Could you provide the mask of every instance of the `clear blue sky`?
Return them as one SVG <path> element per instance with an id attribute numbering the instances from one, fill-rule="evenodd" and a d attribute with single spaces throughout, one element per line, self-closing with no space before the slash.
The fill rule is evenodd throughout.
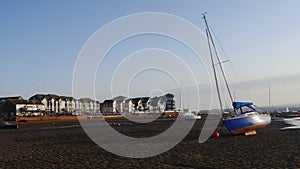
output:
<path id="1" fill-rule="evenodd" d="M 204 25 L 200 15 L 207 10 L 209 22 L 226 53 L 239 77 L 239 79 L 247 89 L 246 93 L 259 105 L 267 105 L 267 89 L 270 84 L 272 88 L 272 104 L 282 104 L 299 103 L 300 80 L 300 51 L 299 47 L 300 41 L 300 1 L 295 0 L 281 1 L 277 0 L 229 1 L 161 1 L 157 0 L 151 1 L 140 1 L 136 0 L 128 1 L 89 1 L 67 0 L 63 1 L 57 0 L 49 1 L 28 0 L 24 1 L 2 0 L 0 4 L 0 55 L 1 59 L 0 66 L 0 75 L 1 79 L 0 90 L 0 96 L 20 95 L 27 98 L 37 93 L 55 93 L 61 95 L 72 95 L 72 79 L 75 63 L 81 49 L 90 36 L 96 31 L 109 22 L 125 15 L 143 12 L 158 12 L 169 13 L 184 18 L 204 31 Z M 136 95 L 151 93 L 150 91 L 145 91 L 140 90 Z M 100 91 L 98 97 L 100 101 L 110 96 L 102 96 Z M 145 43 L 144 47 L 154 47 Z M 164 78 L 164 74 L 155 77 Z M 114 59 L 108 61 L 113 63 Z M 136 85 L 141 84 L 137 81 Z"/>

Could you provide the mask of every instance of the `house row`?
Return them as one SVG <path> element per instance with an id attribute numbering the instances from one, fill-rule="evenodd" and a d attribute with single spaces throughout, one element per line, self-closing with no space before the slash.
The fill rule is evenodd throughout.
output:
<path id="1" fill-rule="evenodd" d="M 135 113 L 142 113 L 140 112 L 148 113 L 146 112 L 156 113 L 175 110 L 175 104 L 174 95 L 169 93 L 163 96 L 147 97 L 127 98 L 123 96 L 119 96 L 114 98 L 110 100 L 106 100 L 102 103 L 101 104 L 100 108 L 102 113 L 122 113 L 126 112 Z"/>
<path id="2" fill-rule="evenodd" d="M 37 94 L 29 98 L 29 100 L 33 101 L 38 101 L 44 104 L 45 106 L 45 111 L 51 114 L 62 114 L 75 115 L 79 115 L 84 112 L 85 113 L 92 113 L 100 112 L 100 102 L 89 98 L 86 98 L 76 99 L 72 97 L 68 96 L 60 96 L 53 94 Z"/>
<path id="3" fill-rule="evenodd" d="M 57 115 L 68 115 L 97 114 L 101 112 L 104 113 L 116 113 L 129 112 L 133 113 L 162 112 L 166 111 L 175 110 L 175 103 L 174 96 L 170 93 L 162 96 L 150 97 L 145 97 L 127 98 L 123 96 L 116 97 L 110 100 L 106 100 L 102 103 L 89 98 L 76 99 L 72 97 L 68 96 L 60 96 L 53 94 L 37 94 L 31 97 L 27 100 L 24 100 L 21 96 L 11 97 L 4 97 L 0 98 L 0 119 L 4 119 L 11 120 L 18 116 L 34 116 Z"/>
<path id="4" fill-rule="evenodd" d="M 89 98 L 74 99 L 73 97 L 65 96 L 60 96 L 53 94 L 37 94 L 27 99 L 29 100 L 24 100 L 21 96 L 11 97 L 4 97 L 0 98 L 0 119 L 13 119 L 17 116 L 34 116 L 55 115 L 80 115 L 83 113 L 95 113 L 100 112 L 100 102 L 94 100 Z"/>

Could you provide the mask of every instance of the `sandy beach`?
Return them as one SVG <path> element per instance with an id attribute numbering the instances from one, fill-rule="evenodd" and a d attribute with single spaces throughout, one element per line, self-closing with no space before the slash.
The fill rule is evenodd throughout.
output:
<path id="1" fill-rule="evenodd" d="M 0 156 L 0 168 L 300 168 L 300 151 L 299 153 L 300 141 L 299 136 L 300 130 L 279 130 L 287 125 L 280 121 L 273 121 L 269 127 L 259 130 L 255 136 L 247 136 L 241 135 L 235 136 L 230 134 L 221 122 L 216 130 L 220 133 L 219 139 L 211 138 L 202 144 L 198 143 L 198 137 L 205 120 L 205 117 L 195 123 L 194 127 L 181 143 L 167 152 L 156 156 L 142 159 L 134 159 L 122 157 L 109 153 L 98 146 L 88 137 L 80 126 L 78 120 L 17 122 L 20 129 L 0 130 L 1 155 Z M 152 136 L 168 128 L 174 122 L 171 120 L 158 121 L 148 124 L 142 124 L 124 125 L 115 128 L 119 131 L 128 135 L 138 137 Z M 112 122 L 128 124 L 126 121 L 118 119 L 112 119 Z"/>

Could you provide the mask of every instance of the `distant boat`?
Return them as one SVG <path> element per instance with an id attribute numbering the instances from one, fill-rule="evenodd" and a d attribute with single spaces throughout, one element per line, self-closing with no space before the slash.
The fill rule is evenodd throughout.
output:
<path id="1" fill-rule="evenodd" d="M 183 109 L 183 111 L 180 111 L 179 114 L 179 118 L 182 120 L 197 120 L 201 119 L 201 115 L 197 114 L 196 114 L 192 112 L 188 109 Z M 189 103 L 188 90 L 187 92 L 187 98 L 188 106 L 189 108 Z"/>
<path id="2" fill-rule="evenodd" d="M 233 99 L 222 65 L 226 61 L 221 61 L 219 57 L 208 24 L 206 18 L 206 14 L 203 14 L 203 18 L 206 26 L 206 32 L 208 44 L 213 70 L 215 83 L 217 91 L 221 112 L 224 114 L 222 101 L 220 92 L 219 88 L 218 77 L 216 71 L 216 66 L 218 66 L 222 74 L 223 79 L 226 85 L 227 90 L 231 100 L 234 111 L 233 115 L 231 113 L 225 118 L 223 120 L 228 130 L 233 134 L 239 134 L 252 135 L 256 134 L 256 129 L 262 128 L 266 126 L 271 123 L 271 118 L 269 113 L 265 114 L 258 112 L 254 106 L 252 102 L 239 102 L 233 101 Z"/>
<path id="3" fill-rule="evenodd" d="M 185 112 L 180 112 L 179 117 L 180 119 L 185 120 L 197 120 L 201 119 L 201 116 L 200 115 L 196 115 L 193 113 L 189 111 L 183 111 Z"/>
<path id="4" fill-rule="evenodd" d="M 287 124 L 296 126 L 300 126 L 300 117 L 295 117 L 293 118 L 285 118 L 283 121 Z"/>
<path id="5" fill-rule="evenodd" d="M 300 129 L 300 117 L 295 117 L 293 118 L 284 118 L 283 120 L 286 124 L 290 125 L 290 126 L 282 128 L 282 130 L 289 129 Z"/>
<path id="6" fill-rule="evenodd" d="M 286 113 L 290 112 L 289 108 L 287 106 L 286 109 L 285 113 L 286 111 Z"/>

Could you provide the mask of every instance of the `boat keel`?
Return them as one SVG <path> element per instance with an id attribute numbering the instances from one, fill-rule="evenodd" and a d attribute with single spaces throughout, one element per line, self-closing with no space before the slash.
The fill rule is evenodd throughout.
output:
<path id="1" fill-rule="evenodd" d="M 256 135 L 256 130 L 251 130 L 253 131 L 248 131 L 244 133 L 246 136 L 252 135 Z"/>

